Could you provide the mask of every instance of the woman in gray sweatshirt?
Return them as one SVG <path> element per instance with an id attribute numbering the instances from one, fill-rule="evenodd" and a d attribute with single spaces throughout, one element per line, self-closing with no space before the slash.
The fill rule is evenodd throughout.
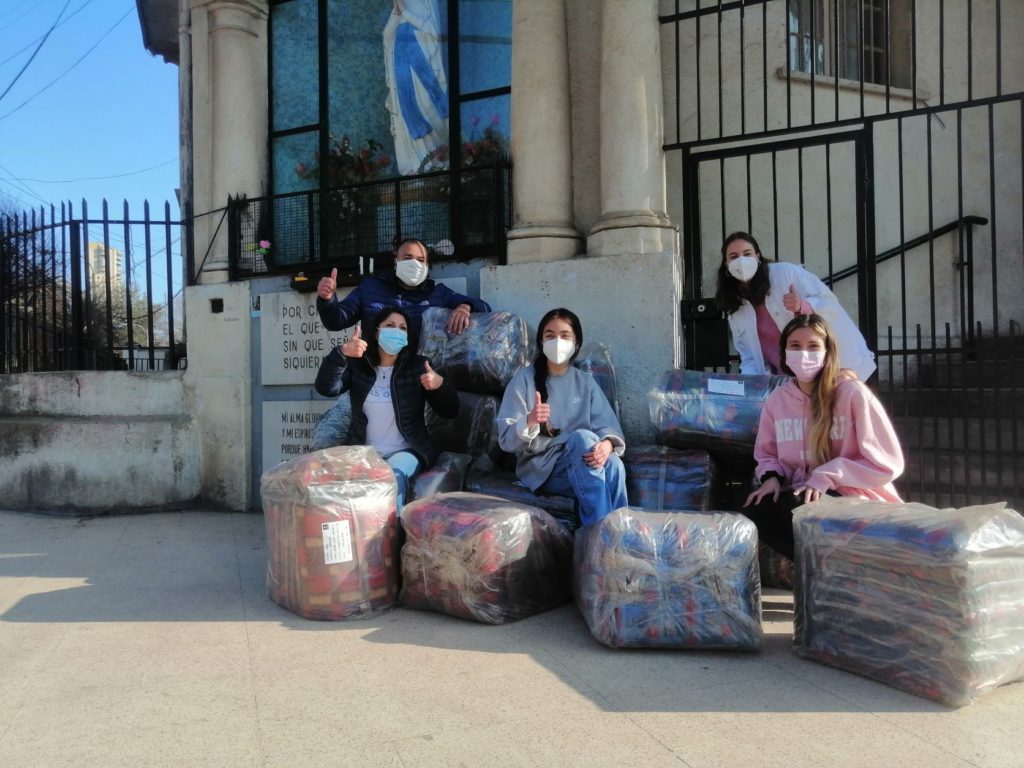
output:
<path id="1" fill-rule="evenodd" d="M 568 309 L 556 308 L 545 314 L 538 326 L 537 345 L 542 351 L 531 366 L 519 370 L 506 388 L 498 415 L 499 446 L 517 457 L 516 473 L 521 482 L 535 493 L 572 497 L 577 499 L 581 525 L 586 525 L 627 504 L 624 468 L 620 458 L 626 447 L 622 429 L 606 397 L 591 375 L 571 366 L 582 344 L 583 334 L 579 318 Z"/>

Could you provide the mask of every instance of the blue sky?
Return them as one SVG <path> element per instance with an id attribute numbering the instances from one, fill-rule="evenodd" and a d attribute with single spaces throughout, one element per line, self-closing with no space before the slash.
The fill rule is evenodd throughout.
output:
<path id="1" fill-rule="evenodd" d="M 126 198 L 134 215 L 141 215 L 143 201 L 147 199 L 160 217 L 165 199 L 171 203 L 172 217 L 179 215 L 175 192 L 178 182 L 178 68 L 145 51 L 134 0 L 0 0 L 0 93 L 7 92 L 0 100 L 0 202 L 20 208 L 71 200 L 76 213 L 85 197 L 94 216 L 105 197 L 118 216 Z M 40 39 L 57 19 L 67 2 L 60 24 L 28 63 Z M 24 66 L 22 75 L 11 85 Z"/>

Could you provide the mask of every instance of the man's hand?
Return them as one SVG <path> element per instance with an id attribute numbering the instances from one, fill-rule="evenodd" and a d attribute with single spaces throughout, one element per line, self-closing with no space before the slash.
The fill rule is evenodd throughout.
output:
<path id="1" fill-rule="evenodd" d="M 340 349 L 343 355 L 350 358 L 362 358 L 367 348 L 367 343 L 360 338 L 361 332 L 360 327 L 357 325 L 351 337 L 341 345 Z"/>
<path id="2" fill-rule="evenodd" d="M 447 332 L 453 334 L 460 334 L 469 326 L 470 320 L 471 309 L 470 305 L 464 303 L 457 306 L 451 313 L 446 328 Z"/>
<path id="3" fill-rule="evenodd" d="M 329 277 L 328 276 L 322 277 L 318 283 L 317 294 L 320 299 L 329 300 L 335 296 L 337 284 L 337 268 L 333 268 Z"/>

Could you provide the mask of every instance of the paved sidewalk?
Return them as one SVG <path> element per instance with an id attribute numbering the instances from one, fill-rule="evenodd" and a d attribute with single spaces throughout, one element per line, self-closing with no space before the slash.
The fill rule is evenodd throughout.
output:
<path id="1" fill-rule="evenodd" d="M 0 765 L 4 768 L 74 766 L 542 766 L 844 767 L 1022 766 L 1023 683 L 1004 687 L 957 711 L 794 656 L 791 650 L 791 595 L 772 590 L 763 598 L 768 645 L 760 654 L 612 651 L 594 642 L 573 605 L 506 626 L 484 626 L 436 614 L 399 609 L 369 620 L 327 623 L 302 620 L 270 602 L 264 593 L 264 529 L 259 515 L 193 512 L 78 519 L 0 511 Z"/>

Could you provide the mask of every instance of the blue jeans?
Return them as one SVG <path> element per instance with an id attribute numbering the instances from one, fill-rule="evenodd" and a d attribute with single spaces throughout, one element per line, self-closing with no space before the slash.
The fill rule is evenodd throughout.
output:
<path id="1" fill-rule="evenodd" d="M 624 469 L 621 459 L 612 452 L 601 469 L 593 469 L 584 462 L 583 455 L 593 449 L 600 438 L 590 430 L 576 430 L 567 440 L 550 476 L 537 492 L 551 495 L 575 497 L 578 501 L 581 524 L 585 525 L 601 519 L 614 510 L 628 505 Z"/>
<path id="2" fill-rule="evenodd" d="M 385 459 L 394 472 L 397 483 L 397 493 L 396 506 L 397 514 L 400 515 L 403 508 L 405 499 L 408 494 L 410 481 L 418 471 L 420 463 L 418 458 L 412 453 L 408 451 L 398 451 Z"/>

